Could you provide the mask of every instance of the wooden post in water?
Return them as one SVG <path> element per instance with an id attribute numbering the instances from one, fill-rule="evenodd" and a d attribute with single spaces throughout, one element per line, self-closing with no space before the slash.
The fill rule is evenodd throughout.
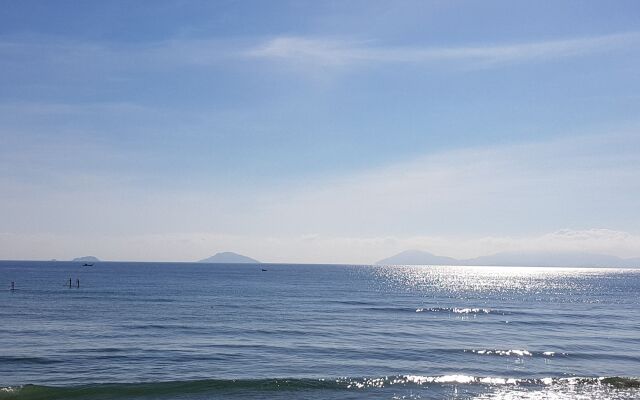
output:
<path id="1" fill-rule="evenodd" d="M 11 285 L 10 290 L 13 291 L 15 290 L 15 282 L 13 281 L 11 281 Z"/>
<path id="2" fill-rule="evenodd" d="M 78 277 L 76 280 L 76 284 L 78 289 L 80 288 L 80 281 Z"/>
<path id="3" fill-rule="evenodd" d="M 73 287 L 72 286 L 72 280 L 73 279 L 69 278 L 69 288 Z"/>

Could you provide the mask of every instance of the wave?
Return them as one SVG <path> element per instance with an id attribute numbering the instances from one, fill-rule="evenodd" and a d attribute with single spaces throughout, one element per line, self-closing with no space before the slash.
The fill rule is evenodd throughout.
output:
<path id="1" fill-rule="evenodd" d="M 429 389 L 439 385 L 478 385 L 490 387 L 502 386 L 527 387 L 536 387 L 590 385 L 604 386 L 613 389 L 640 389 L 640 377 L 557 377 L 535 378 L 483 377 L 467 375 L 424 376 L 420 375 L 398 375 L 399 376 L 345 378 L 303 379 L 286 378 L 276 379 L 217 380 L 215 379 L 202 380 L 138 383 L 110 383 L 63 387 L 51 386 L 29 385 L 0 387 L 0 399 L 22 400 L 100 398 L 120 399 L 140 397 L 151 398 L 172 398 L 178 395 L 211 394 L 232 393 L 238 391 L 244 393 L 253 391 L 261 393 L 270 392 L 287 392 L 333 390 L 331 391 L 400 387 L 410 387 Z"/>
<path id="2" fill-rule="evenodd" d="M 467 353 L 473 353 L 478 355 L 497 356 L 537 357 L 555 357 L 568 356 L 568 353 L 563 352 L 545 351 L 531 351 L 524 349 L 509 349 L 505 350 L 495 349 L 475 349 L 469 350 L 465 349 L 464 352 Z"/>
<path id="3" fill-rule="evenodd" d="M 545 386 L 554 385 L 606 385 L 617 388 L 640 388 L 640 378 L 634 377 L 562 377 L 528 378 L 490 377 L 483 377 L 455 374 L 453 375 L 430 376 L 412 375 L 404 375 L 393 377 L 369 378 L 354 378 L 343 380 L 338 379 L 336 382 L 346 382 L 348 388 L 385 387 L 395 385 L 408 385 L 447 384 L 476 385 L 516 385 L 520 386 L 541 385 Z"/>
<path id="4" fill-rule="evenodd" d="M 638 362 L 638 357 L 618 352 L 599 353 L 579 352 L 572 353 L 551 351 L 532 351 L 525 349 L 464 349 L 463 353 L 469 353 L 480 356 L 531 358 L 565 358 L 569 357 L 575 360 L 585 360 L 602 359 L 622 361 L 633 362 Z"/>
<path id="5" fill-rule="evenodd" d="M 362 310 L 380 312 L 397 312 L 434 313 L 461 314 L 459 315 L 471 314 L 475 315 L 482 314 L 512 315 L 512 312 L 497 310 L 488 308 L 462 307 L 425 307 L 413 308 L 398 306 L 379 306 L 364 302 L 342 302 L 341 300 L 340 304 L 358 305 L 367 306 L 362 308 Z"/>
<path id="6" fill-rule="evenodd" d="M 442 313 L 467 314 L 493 314 L 506 315 L 507 313 L 503 311 L 495 310 L 488 308 L 478 308 L 438 307 L 432 307 L 430 308 L 418 308 L 414 311 L 417 313 L 423 312 Z"/>

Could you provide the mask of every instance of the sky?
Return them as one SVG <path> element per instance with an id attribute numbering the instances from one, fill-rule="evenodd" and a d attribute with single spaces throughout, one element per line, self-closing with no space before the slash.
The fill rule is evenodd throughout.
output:
<path id="1" fill-rule="evenodd" d="M 67 259 L 90 254 L 106 260 L 157 261 L 194 261 L 222 251 L 233 251 L 267 262 L 338 263 L 367 264 L 411 248 L 462 259 L 505 251 L 578 251 L 640 257 L 640 5 L 635 1 L 352 1 L 18 1 L 0 0 L 0 259 Z"/>

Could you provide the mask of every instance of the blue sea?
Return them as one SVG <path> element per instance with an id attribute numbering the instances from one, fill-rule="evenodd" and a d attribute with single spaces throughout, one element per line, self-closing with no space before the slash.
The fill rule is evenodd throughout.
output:
<path id="1" fill-rule="evenodd" d="M 0 274 L 0 399 L 636 399 L 640 398 L 640 269 L 468 267 L 447 266 L 247 265 L 99 262 L 92 266 L 68 262 L 1 262 Z"/>

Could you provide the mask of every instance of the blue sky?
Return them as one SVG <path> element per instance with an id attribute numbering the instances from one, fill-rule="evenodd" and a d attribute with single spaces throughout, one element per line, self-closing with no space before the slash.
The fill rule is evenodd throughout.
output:
<path id="1" fill-rule="evenodd" d="M 640 108 L 640 5 L 634 1 L 603 2 L 417 1 L 236 2 L 160 1 L 147 2 L 5 1 L 0 6 L 0 167 L 0 258 L 67 258 L 88 253 L 107 259 L 188 261 L 231 249 L 265 261 L 368 263 L 409 247 L 462 257 L 512 250 L 580 250 L 640 257 L 640 137 L 638 116 Z"/>

